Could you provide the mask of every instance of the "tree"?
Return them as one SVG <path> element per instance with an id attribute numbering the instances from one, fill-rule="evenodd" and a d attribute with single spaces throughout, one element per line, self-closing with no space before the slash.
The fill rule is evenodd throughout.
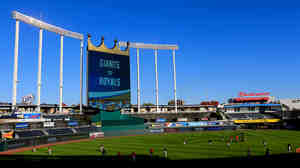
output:
<path id="1" fill-rule="evenodd" d="M 154 106 L 154 104 L 150 102 L 145 102 L 147 103 L 143 103 L 142 106 Z"/>
<path id="2" fill-rule="evenodd" d="M 177 99 L 177 105 L 184 105 L 185 102 L 182 100 L 181 99 Z M 175 105 L 175 101 L 173 99 L 169 101 L 168 104 L 169 105 Z"/>

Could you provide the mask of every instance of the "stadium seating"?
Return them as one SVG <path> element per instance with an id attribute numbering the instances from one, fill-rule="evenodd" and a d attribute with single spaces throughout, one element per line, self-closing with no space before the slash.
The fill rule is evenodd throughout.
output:
<path id="1" fill-rule="evenodd" d="M 66 118 L 68 118 L 68 116 L 66 115 L 43 115 L 43 118 L 57 120 L 61 119 L 62 120 Z"/>
<path id="2" fill-rule="evenodd" d="M 33 137 L 40 136 L 44 136 L 45 134 L 40 130 L 33 130 L 31 131 L 24 131 L 16 132 L 16 133 L 19 137 L 20 138 Z"/>
<path id="3" fill-rule="evenodd" d="M 226 115 L 228 116 L 232 119 L 265 119 L 274 118 L 274 116 L 270 114 L 253 113 L 252 113 L 231 113 Z"/>
<path id="4" fill-rule="evenodd" d="M 73 134 L 73 131 L 69 128 L 62 128 L 60 129 L 49 129 L 45 131 L 47 131 L 49 135 L 68 135 Z"/>
<path id="5" fill-rule="evenodd" d="M 79 133 L 86 133 L 93 132 L 97 132 L 97 127 L 81 127 L 79 128 L 75 128 L 75 130 Z"/>

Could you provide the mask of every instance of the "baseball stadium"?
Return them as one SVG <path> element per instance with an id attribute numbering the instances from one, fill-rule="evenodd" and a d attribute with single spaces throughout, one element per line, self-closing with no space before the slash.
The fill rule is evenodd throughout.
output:
<path id="1" fill-rule="evenodd" d="M 12 102 L 0 102 L 0 162 L 17 160 L 16 164 L 47 164 L 55 166 L 58 162 L 63 161 L 71 165 L 75 165 L 79 163 L 90 164 L 110 163 L 115 164 L 125 163 L 142 166 L 145 162 L 152 166 L 157 163 L 167 163 L 181 161 L 188 163 L 194 161 L 214 163 L 234 162 L 275 161 L 300 160 L 300 134 L 299 130 L 300 108 L 298 99 L 277 99 L 268 92 L 258 93 L 251 93 L 239 92 L 237 98 L 228 98 L 228 102 L 221 104 L 217 101 L 204 101 L 198 104 L 186 104 L 176 96 L 176 75 L 175 52 L 180 48 L 176 45 L 136 43 L 115 40 L 112 48 L 106 47 L 103 36 L 99 45 L 93 44 L 91 34 L 87 35 L 86 61 L 88 66 L 83 67 L 83 45 L 84 37 L 81 33 L 72 32 L 44 22 L 13 10 L 12 17 L 16 22 L 15 41 L 15 60 L 18 60 L 19 21 L 40 28 L 40 46 L 43 30 L 53 32 L 60 35 L 61 47 L 65 36 L 80 40 L 80 104 L 69 106 L 63 103 L 63 88 L 62 75 L 60 79 L 60 97 L 59 104 L 48 104 L 40 103 L 40 93 L 41 73 L 38 73 L 37 96 L 31 94 L 23 97 L 21 102 L 16 102 L 17 88 L 17 63 L 14 61 L 13 92 Z M 157 60 L 157 50 L 172 50 L 174 89 L 174 98 L 166 106 L 158 103 L 158 79 L 156 70 L 156 104 L 140 104 L 140 93 L 139 68 L 137 72 L 137 105 L 131 104 L 130 55 L 130 49 L 137 49 L 137 60 L 141 49 L 153 49 Z M 39 47 L 39 60 L 42 56 L 41 47 Z M 85 81 L 86 85 L 85 94 L 82 86 Z M 60 74 L 62 74 L 62 61 L 60 67 Z M 85 72 L 86 82 L 82 77 Z M 87 96 L 83 101 L 83 94 Z M 38 103 L 33 103 L 36 98 Z"/>

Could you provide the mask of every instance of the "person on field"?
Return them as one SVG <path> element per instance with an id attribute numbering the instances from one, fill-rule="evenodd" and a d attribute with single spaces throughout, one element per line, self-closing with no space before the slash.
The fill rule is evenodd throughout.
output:
<path id="1" fill-rule="evenodd" d="M 152 158 L 154 151 L 152 147 L 150 150 L 150 157 Z"/>
<path id="2" fill-rule="evenodd" d="M 251 150 L 249 146 L 247 152 L 247 157 L 250 158 L 251 156 Z"/>
<path id="3" fill-rule="evenodd" d="M 166 160 L 168 156 L 168 152 L 166 147 L 164 147 L 163 150 L 164 157 Z"/>
<path id="4" fill-rule="evenodd" d="M 136 161 L 136 153 L 134 152 L 132 152 L 131 157 L 132 155 L 132 160 L 135 161 Z"/>
<path id="5" fill-rule="evenodd" d="M 266 149 L 267 144 L 268 143 L 264 140 L 263 139 L 263 144 Z"/>
<path id="6" fill-rule="evenodd" d="M 236 142 L 239 142 L 239 136 L 237 134 L 236 138 Z"/>
<path id="7" fill-rule="evenodd" d="M 121 153 L 119 151 L 117 154 L 118 159 L 120 160 L 121 158 Z"/>
<path id="8" fill-rule="evenodd" d="M 50 147 L 48 147 L 48 155 L 52 155 L 52 148 Z"/>
<path id="9" fill-rule="evenodd" d="M 288 144 L 288 152 L 292 152 L 292 145 L 290 144 Z"/>
<path id="10" fill-rule="evenodd" d="M 184 138 L 184 145 L 187 144 L 187 138 Z"/>
<path id="11" fill-rule="evenodd" d="M 230 149 L 230 145 L 231 145 L 230 141 L 226 141 L 228 142 L 226 144 L 228 149 Z"/>
<path id="12" fill-rule="evenodd" d="M 103 144 L 100 146 L 100 151 L 102 155 L 103 156 L 104 156 L 106 152 Z"/>
<path id="13" fill-rule="evenodd" d="M 270 150 L 267 146 L 265 153 L 265 156 L 268 157 L 270 156 Z"/>

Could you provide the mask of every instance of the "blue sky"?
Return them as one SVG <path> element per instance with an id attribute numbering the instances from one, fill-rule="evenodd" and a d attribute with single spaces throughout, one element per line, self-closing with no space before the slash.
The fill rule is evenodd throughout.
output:
<path id="1" fill-rule="evenodd" d="M 177 78 L 177 97 L 184 100 L 189 104 L 194 104 L 207 100 L 217 100 L 224 103 L 228 98 L 237 96 L 238 92 L 269 92 L 277 98 L 294 98 L 299 97 L 300 89 L 300 67 L 300 4 L 296 1 L 225 1 L 221 0 L 199 1 L 157 1 L 109 1 L 56 1 L 51 1 L 11 1 L 1 2 L 0 11 L 0 48 L 1 54 L 0 68 L 0 102 L 11 101 L 12 89 L 15 22 L 11 16 L 11 12 L 15 10 L 61 27 L 84 34 L 86 39 L 88 33 L 92 34 L 92 40 L 95 44 L 99 44 L 101 36 L 105 36 L 105 43 L 108 47 L 112 47 L 114 39 L 137 42 L 169 44 L 178 44 L 180 49 L 176 52 Z M 32 93 L 36 95 L 37 83 L 38 39 L 38 29 L 21 22 L 20 26 L 19 71 L 19 79 L 17 100 L 20 101 L 22 96 Z M 54 33 L 44 31 L 41 102 L 58 103 L 59 99 L 59 36 Z M 79 104 L 79 63 L 80 41 L 65 37 L 64 46 L 64 103 L 69 104 Z M 152 50 L 143 50 L 141 54 L 141 102 L 155 102 L 155 89 L 154 54 Z M 159 51 L 158 67 L 159 85 L 159 104 L 166 104 L 173 96 L 172 58 L 170 51 Z M 131 77 L 132 103 L 136 104 L 136 52 L 131 49 Z M 86 55 L 86 40 L 84 46 L 84 55 Z"/>

